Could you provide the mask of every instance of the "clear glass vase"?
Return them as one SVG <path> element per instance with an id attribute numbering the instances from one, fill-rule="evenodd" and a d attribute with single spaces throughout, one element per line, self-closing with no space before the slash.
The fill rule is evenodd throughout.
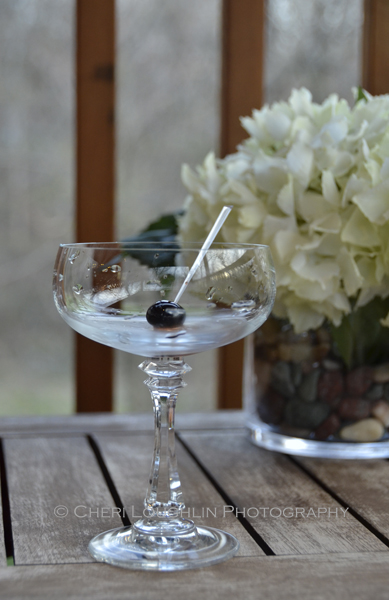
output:
<path id="1" fill-rule="evenodd" d="M 364 365 L 348 368 L 340 357 L 332 338 L 330 327 L 324 327 L 297 336 L 289 323 L 272 318 L 246 341 L 244 401 L 248 425 L 253 442 L 262 447 L 291 454 L 333 458 L 368 458 L 389 456 L 389 363 L 377 360 L 375 364 Z"/>

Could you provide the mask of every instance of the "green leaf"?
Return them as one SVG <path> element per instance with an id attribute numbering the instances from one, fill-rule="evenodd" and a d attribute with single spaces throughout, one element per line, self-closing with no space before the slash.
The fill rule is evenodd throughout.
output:
<path id="1" fill-rule="evenodd" d="M 349 318 L 344 317 L 339 328 L 332 325 L 330 327 L 332 338 L 335 344 L 335 349 L 340 356 L 343 360 L 346 365 L 350 368 L 353 359 L 354 351 L 354 339 L 353 332 Z"/>
<path id="2" fill-rule="evenodd" d="M 174 263 L 174 257 L 179 247 L 176 241 L 176 237 L 178 230 L 178 217 L 183 213 L 180 210 L 179 212 L 163 215 L 149 225 L 140 234 L 126 238 L 120 241 L 129 244 L 139 242 L 154 242 L 157 244 L 168 242 L 171 246 L 167 252 L 160 252 L 157 258 L 150 252 L 132 249 L 130 253 L 124 248 L 123 255 L 130 255 L 134 258 L 136 258 L 143 264 L 153 267 L 159 267 L 168 266 Z"/>
<path id="3" fill-rule="evenodd" d="M 165 215 L 162 215 L 158 220 L 153 222 L 145 229 L 143 233 L 145 232 L 158 230 L 161 231 L 170 231 L 169 235 L 176 235 L 178 232 L 178 221 L 177 217 L 181 216 L 183 213 L 183 211 L 178 211 L 178 212 Z"/>
<path id="4" fill-rule="evenodd" d="M 373 364 L 389 360 L 389 328 L 382 327 L 379 320 L 386 316 L 389 311 L 389 297 L 385 299 L 376 297 L 365 306 L 353 311 L 352 313 L 344 317 L 339 327 L 331 326 L 331 332 L 337 351 L 347 366 L 351 368 L 364 364 Z"/>
<path id="5" fill-rule="evenodd" d="M 360 85 L 358 88 L 358 92 L 356 100 L 356 104 L 357 103 L 362 100 L 366 101 L 367 102 L 368 100 L 362 87 Z"/>

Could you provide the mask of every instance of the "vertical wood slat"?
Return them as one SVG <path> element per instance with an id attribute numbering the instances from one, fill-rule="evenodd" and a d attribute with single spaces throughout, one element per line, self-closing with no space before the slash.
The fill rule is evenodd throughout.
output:
<path id="1" fill-rule="evenodd" d="M 389 92 L 389 4 L 387 0 L 364 0 L 364 7 L 363 51 L 363 87 L 369 92 L 374 95 L 381 94 L 385 94 Z"/>
<path id="2" fill-rule="evenodd" d="M 240 124 L 239 117 L 250 115 L 253 108 L 260 108 L 262 100 L 263 65 L 264 55 L 263 46 L 265 11 L 265 0 L 223 0 L 222 17 L 222 82 L 220 156 L 234 152 L 236 147 L 245 137 L 245 133 Z M 243 340 L 219 349 L 219 390 L 218 407 L 226 409 L 240 408 L 242 404 L 243 354 Z"/>
<path id="3" fill-rule="evenodd" d="M 77 123 L 77 183 L 76 236 L 78 242 L 109 241 L 114 240 L 114 203 L 115 143 L 114 120 L 115 86 L 114 68 L 115 56 L 115 0 L 77 0 L 76 9 L 76 23 Z M 76 334 L 76 380 L 77 412 L 95 412 L 112 410 L 113 367 L 113 350 Z"/>

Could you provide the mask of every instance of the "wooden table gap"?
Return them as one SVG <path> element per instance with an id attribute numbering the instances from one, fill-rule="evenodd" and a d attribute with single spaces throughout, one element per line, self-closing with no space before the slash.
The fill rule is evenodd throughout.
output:
<path id="1" fill-rule="evenodd" d="M 4 457 L 6 465 L 14 548 L 15 567 L 30 564 L 93 563 L 87 548 L 90 539 L 102 531 L 121 526 L 122 522 L 117 511 L 109 489 L 90 446 L 84 435 L 73 437 L 8 439 L 4 440 Z"/>
<path id="2" fill-rule="evenodd" d="M 119 493 L 116 487 L 106 464 L 103 457 L 99 446 L 97 442 L 92 435 L 87 435 L 86 437 L 91 448 L 96 458 L 98 464 L 108 488 L 111 494 L 116 507 L 120 509 L 120 516 L 124 526 L 126 527 L 131 525 L 131 522 L 125 510 L 124 505 L 122 501 Z"/>
<path id="3" fill-rule="evenodd" d="M 12 527 L 10 509 L 9 491 L 5 463 L 3 441 L 0 437 L 0 481 L 1 491 L 0 514 L 0 565 L 7 564 L 8 559 L 14 560 L 14 551 Z"/>
<path id="4" fill-rule="evenodd" d="M 239 556 L 263 556 L 264 552 L 236 517 L 232 510 L 225 510 L 226 503 L 223 497 L 193 459 L 182 444 L 177 443 L 177 456 L 184 496 L 185 506 L 183 516 L 194 520 L 197 525 L 207 525 L 228 531 L 237 537 L 241 544 Z M 150 431 L 146 436 L 116 436 L 101 434 L 96 436 L 102 454 L 111 474 L 116 487 L 123 499 L 126 512 L 135 519 L 141 517 L 143 509 L 143 501 L 146 490 L 153 446 L 153 436 Z"/>
<path id="5" fill-rule="evenodd" d="M 246 509 L 257 506 L 258 500 L 269 512 L 271 507 L 299 507 L 299 510 L 307 511 L 314 507 L 324 507 L 336 513 L 336 520 L 319 518 L 300 518 L 295 514 L 286 519 L 270 518 L 273 514 L 252 516 L 248 512 L 245 517 L 277 555 L 313 554 L 317 552 L 321 554 L 375 550 L 387 552 L 387 546 L 362 523 L 346 511 L 343 518 L 338 518 L 337 508 L 342 506 L 329 494 L 291 461 L 286 455 L 268 452 L 252 445 L 245 435 L 237 432 L 226 436 L 221 432 L 217 433 L 201 432 L 194 434 L 183 430 L 180 435 L 200 463 L 205 467 L 236 506 Z"/>
<path id="6" fill-rule="evenodd" d="M 302 464 L 292 456 L 287 455 L 290 460 L 337 502 L 344 508 L 346 508 L 349 513 L 365 527 L 383 543 L 389 548 L 389 538 L 383 534 L 366 519 L 353 508 L 350 504 L 345 501 L 310 470 L 307 466 Z"/>
<path id="7" fill-rule="evenodd" d="M 212 475 L 199 460 L 180 436 L 177 432 L 177 439 L 185 449 L 206 477 L 223 499 L 226 505 L 233 508 L 233 512 L 241 524 L 256 543 L 263 551 L 266 556 L 274 556 L 275 553 L 258 532 L 254 528 L 248 520 L 244 517 L 240 508 L 234 503 L 232 499 L 218 483 Z"/>
<path id="8" fill-rule="evenodd" d="M 131 572 L 93 563 L 87 551 L 88 542 L 96 533 L 122 526 L 115 489 L 131 520 L 141 514 L 153 444 L 152 418 L 140 415 L 97 415 L 40 419 L 1 419 L 0 429 L 4 452 L 2 480 L 7 482 L 16 568 L 7 569 L 2 517 L 0 513 L 0 589 L 4 597 L 19 599 L 23 597 L 52 598 L 122 598 L 131 585 L 131 598 L 158 598 L 166 589 L 194 600 L 200 596 L 233 600 L 237 597 L 256 600 L 259 592 L 276 600 L 309 600 L 314 597 L 342 600 L 386 599 L 389 579 L 389 502 L 387 491 L 389 464 L 388 460 L 350 461 L 311 459 L 268 452 L 252 445 L 238 425 L 242 421 L 239 415 L 222 413 L 211 415 L 183 415 L 178 430 L 177 454 L 184 494 L 197 522 L 229 531 L 241 541 L 240 555 L 227 562 L 199 571 L 176 573 Z M 294 507 L 339 509 L 340 518 L 287 518 L 253 517 L 248 507 Z M 114 515 L 93 514 L 79 520 L 74 508 L 80 504 L 94 511 L 98 507 L 116 507 Z M 227 504 L 243 510 L 248 527 L 234 514 L 223 511 Z M 269 556 L 257 542 L 251 528 L 262 538 L 275 554 Z M 68 516 L 62 519 L 55 516 L 54 509 L 58 504 L 69 508 Z M 200 516 L 202 507 L 212 512 Z M 132 519 L 131 506 L 137 511 Z"/>

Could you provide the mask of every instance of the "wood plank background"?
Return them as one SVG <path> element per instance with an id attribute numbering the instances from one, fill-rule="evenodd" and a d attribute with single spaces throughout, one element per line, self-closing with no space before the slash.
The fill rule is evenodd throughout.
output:
<path id="1" fill-rule="evenodd" d="M 115 155 L 115 0 L 77 0 L 76 13 L 77 141 L 76 231 L 77 242 L 94 242 L 114 241 Z M 77 412 L 92 412 L 111 411 L 113 404 L 113 349 L 76 334 L 76 402 Z"/>
<path id="2" fill-rule="evenodd" d="M 385 0 L 364 0 L 364 14 L 362 66 L 363 73 L 362 82 L 363 87 L 369 92 L 374 95 L 379 94 L 385 94 L 389 92 L 389 82 L 388 78 L 389 64 L 389 3 Z"/>
<path id="3" fill-rule="evenodd" d="M 85 438 L 81 437 L 63 438 L 62 437 L 11 439 L 4 441 L 13 534 L 15 559 L 15 565 L 94 562 L 86 549 L 91 538 L 104 530 L 122 526 L 122 520 L 116 515 L 104 517 L 96 513 L 89 515 L 89 508 L 114 507 L 114 502 L 91 449 Z M 57 506 L 67 507 L 68 515 L 63 517 L 55 515 L 55 510 Z M 88 514 L 86 518 L 75 516 Z"/>
<path id="4" fill-rule="evenodd" d="M 269 452 L 256 447 L 248 440 L 246 434 L 237 433 L 226 435 L 215 432 L 213 434 L 184 432 L 179 435 L 237 507 L 241 510 L 256 507 L 278 508 L 295 507 L 304 508 L 307 515 L 309 508 L 313 508 L 316 514 L 319 507 L 330 509 L 339 517 L 304 518 L 293 516 L 289 518 L 265 517 L 262 511 L 259 516 L 246 516 L 254 528 L 277 555 L 290 554 L 307 554 L 388 550 L 373 534 L 368 533 L 364 526 L 348 513 L 341 510 L 341 505 L 296 467 L 285 455 Z"/>
<path id="5" fill-rule="evenodd" d="M 0 567 L 6 566 L 7 562 L 5 542 L 5 537 L 3 511 L 3 501 L 7 502 L 8 498 L 5 499 L 4 496 L 8 495 L 8 491 L 6 488 L 5 469 L 5 465 L 3 461 L 3 445 L 1 440 L 0 445 Z"/>
<path id="6" fill-rule="evenodd" d="M 144 415 L 133 417 L 133 428 L 120 429 L 119 415 L 80 416 L 82 426 L 93 432 L 94 444 L 76 430 L 77 417 L 48 419 L 46 432 L 42 423 L 34 429 L 35 419 L 22 419 L 19 435 L 14 429 L 3 440 L 14 539 L 15 567 L 0 567 L 0 591 L 4 598 L 119 598 L 130 589 L 132 598 L 156 598 L 169 589 L 169 594 L 185 594 L 185 598 L 258 598 L 258 594 L 277 599 L 386 598 L 389 581 L 389 557 L 387 483 L 389 462 L 385 460 L 363 461 L 345 461 L 289 458 L 285 455 L 265 451 L 253 445 L 242 430 L 230 426 L 237 422 L 236 413 L 223 412 L 209 417 L 212 429 L 202 431 L 199 416 L 183 415 L 185 426 L 179 432 L 178 459 L 187 506 L 195 511 L 194 521 L 231 531 L 241 542 L 240 554 L 227 562 L 208 568 L 180 573 L 154 573 L 132 572 L 92 563 L 86 548 L 90 538 L 101 531 L 122 525 L 121 519 L 114 512 L 105 518 L 92 512 L 88 518 L 78 518 L 73 511 L 78 506 L 94 509 L 118 506 L 118 500 L 126 506 L 130 519 L 141 511 L 153 445 L 151 432 L 141 431 Z M 332 508 L 332 515 L 310 518 L 254 516 L 246 511 L 249 507 L 310 508 Z M 231 503 L 246 516 L 201 514 L 205 507 L 221 509 Z M 66 506 L 70 512 L 66 518 L 55 517 L 54 508 L 59 505 Z M 340 508 L 347 506 L 354 510 L 341 513 Z M 3 418 L 0 422 L 0 431 L 6 430 Z"/>
<path id="7" fill-rule="evenodd" d="M 389 495 L 388 491 L 389 473 L 389 460 L 357 460 L 349 461 L 302 458 L 297 461 L 329 488 L 348 505 L 356 510 L 367 522 L 371 524 L 389 540 Z"/>
<path id="8" fill-rule="evenodd" d="M 236 147 L 244 138 L 246 134 L 240 124 L 240 117 L 250 115 L 253 109 L 262 107 L 263 98 L 264 41 L 265 21 L 265 0 L 223 0 L 222 7 L 222 71 L 221 94 L 220 139 L 220 153 L 222 157 L 235 151 Z M 242 391 L 244 344 L 242 340 L 219 349 L 219 367 L 218 408 L 223 409 L 242 408 Z"/>
<path id="9" fill-rule="evenodd" d="M 142 515 L 144 498 L 146 493 L 148 474 L 150 467 L 153 448 L 153 436 L 149 435 L 127 436 L 116 437 L 99 434 L 96 438 L 98 444 L 101 449 L 103 457 L 131 521 L 133 521 L 132 515 Z M 186 451 L 178 443 L 177 454 L 185 504 L 189 512 L 188 517 L 193 519 L 196 525 L 204 525 L 226 530 L 232 534 L 239 540 L 241 546 L 239 556 L 263 556 L 263 552 L 231 512 L 224 510 L 224 503 L 221 497 Z"/>
<path id="10" fill-rule="evenodd" d="M 169 573 L 132 572 L 101 564 L 34 566 L 19 568 L 0 568 L 1 593 L 8 600 L 14 600 L 28 597 L 43 600 L 62 599 L 77 600 L 81 597 L 85 600 L 122 600 L 129 597 L 133 600 L 160 600 L 163 594 L 167 594 L 172 598 L 219 600 L 257 600 L 261 598 L 275 600 L 388 600 L 389 554 L 380 552 L 367 554 L 338 554 L 324 557 L 320 556 L 245 558 L 237 558 L 215 566 L 198 570 Z"/>
<path id="11" fill-rule="evenodd" d="M 154 431 L 154 420 L 152 410 L 144 414 L 110 414 L 108 420 L 106 414 L 83 414 L 64 416 L 9 417 L 0 418 L 0 435 L 5 437 L 35 434 L 67 433 L 71 432 L 86 433 L 104 431 L 119 432 L 142 431 Z M 244 429 L 245 417 L 243 411 L 225 411 L 221 412 L 193 413 L 176 413 L 176 426 L 179 430 L 184 429 L 240 429 Z"/>

